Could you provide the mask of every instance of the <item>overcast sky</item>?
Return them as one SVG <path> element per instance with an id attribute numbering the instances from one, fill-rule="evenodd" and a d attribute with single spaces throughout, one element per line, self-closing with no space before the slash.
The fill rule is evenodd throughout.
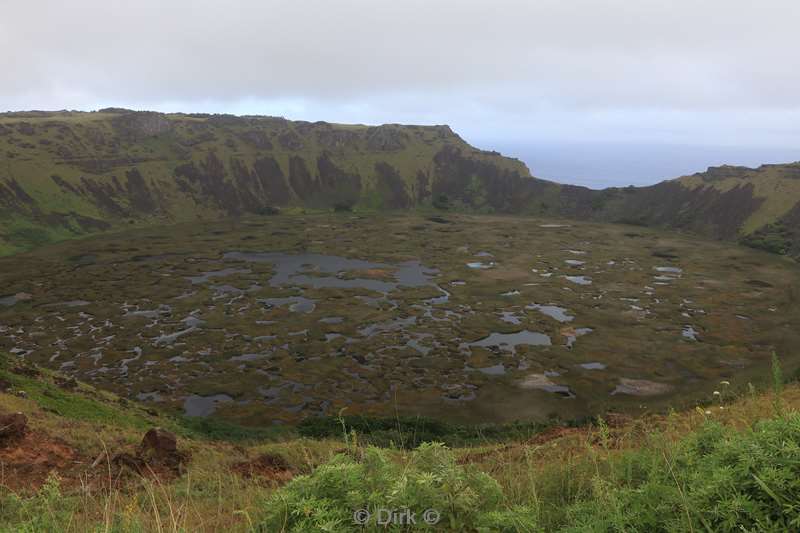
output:
<path id="1" fill-rule="evenodd" d="M 765 159 L 800 160 L 800 0 L 217 0 L 70 0 L 0 0 L 0 107 L 8 109 L 93 109 L 116 106 L 172 111 L 195 111 L 280 115 L 288 118 L 344 122 L 448 124 L 480 148 L 496 148 L 524 158 L 534 173 L 568 181 L 592 179 L 611 181 L 617 176 L 638 183 L 669 176 L 686 166 Z M 667 154 L 684 145 L 699 158 L 680 163 Z"/>

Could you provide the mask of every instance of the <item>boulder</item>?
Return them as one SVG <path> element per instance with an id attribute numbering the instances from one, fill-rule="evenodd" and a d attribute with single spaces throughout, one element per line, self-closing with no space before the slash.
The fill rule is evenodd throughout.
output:
<path id="1" fill-rule="evenodd" d="M 159 427 L 155 427 L 147 431 L 140 445 L 140 455 L 148 455 L 162 459 L 172 457 L 177 454 L 177 441 L 176 436 L 172 433 Z"/>
<path id="2" fill-rule="evenodd" d="M 148 430 L 134 455 L 126 452 L 118 453 L 111 459 L 111 463 L 120 467 L 125 467 L 142 475 L 180 475 L 183 471 L 183 466 L 189 459 L 188 454 L 178 451 L 176 435 L 157 426 Z M 104 457 L 103 453 L 95 460 L 95 464 L 101 464 Z"/>
<path id="3" fill-rule="evenodd" d="M 9 414 L 0 414 L 0 441 L 8 440 L 23 437 L 27 428 L 27 417 L 22 413 L 13 413 Z"/>

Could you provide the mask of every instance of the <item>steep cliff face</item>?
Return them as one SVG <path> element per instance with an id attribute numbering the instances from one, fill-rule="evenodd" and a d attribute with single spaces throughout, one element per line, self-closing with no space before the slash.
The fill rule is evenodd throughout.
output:
<path id="1" fill-rule="evenodd" d="M 796 256 L 800 255 L 800 162 L 780 165 L 764 165 L 756 169 L 727 166 L 710 168 L 705 172 L 660 183 L 650 187 L 615 189 L 593 191 L 572 187 L 562 187 L 560 197 L 573 199 L 561 202 L 561 214 L 605 221 L 664 227 L 695 233 L 712 238 L 737 241 L 773 252 Z"/>
<path id="2" fill-rule="evenodd" d="M 8 113 L 0 116 L 0 249 L 7 252 L 55 239 L 132 224 L 148 224 L 269 212 L 277 208 L 349 209 L 354 207 L 403 209 L 432 203 L 437 196 L 478 209 L 512 211 L 517 206 L 516 191 L 533 180 L 522 162 L 472 148 L 446 126 L 362 126 L 288 121 L 282 118 L 192 114 L 167 114 L 108 109 L 93 113 L 63 112 Z M 472 188 L 460 190 L 464 175 Z"/>
<path id="3" fill-rule="evenodd" d="M 714 238 L 733 240 L 778 253 L 800 256 L 800 163 L 751 168 L 724 166 L 649 187 L 594 190 L 535 179 L 521 161 L 473 148 L 446 126 L 350 125 L 289 121 L 282 118 L 195 114 L 169 114 L 108 109 L 93 113 L 65 112 L 32 112 L 0 114 L 0 253 L 8 253 L 54 240 L 131 225 L 145 225 L 272 212 L 276 209 L 406 209 L 425 206 L 483 212 L 548 215 L 672 228 Z"/>

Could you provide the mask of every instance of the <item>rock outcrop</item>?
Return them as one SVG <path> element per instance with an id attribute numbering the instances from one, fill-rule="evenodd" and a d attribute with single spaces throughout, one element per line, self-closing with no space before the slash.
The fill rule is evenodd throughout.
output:
<path id="1" fill-rule="evenodd" d="M 4 414 L 0 414 L 0 446 L 24 437 L 27 429 L 28 421 L 27 417 L 23 413 L 19 413 Z"/>

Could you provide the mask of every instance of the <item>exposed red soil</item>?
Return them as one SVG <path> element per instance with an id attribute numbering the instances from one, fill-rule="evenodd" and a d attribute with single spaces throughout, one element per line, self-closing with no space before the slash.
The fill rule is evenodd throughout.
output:
<path id="1" fill-rule="evenodd" d="M 591 445 L 601 445 L 603 438 L 594 426 L 574 427 L 553 426 L 541 432 L 522 443 L 505 445 L 489 450 L 466 454 L 458 459 L 458 464 L 469 464 L 482 462 L 492 457 L 506 453 L 525 445 L 540 446 L 566 437 L 577 436 L 587 439 Z M 608 413 L 604 418 L 605 424 L 609 428 L 607 446 L 616 447 L 620 445 L 619 436 L 619 430 L 628 426 L 633 420 L 632 416 L 616 413 Z"/>
<path id="2" fill-rule="evenodd" d="M 271 454 L 264 454 L 253 460 L 236 463 L 232 466 L 232 470 L 247 479 L 260 479 L 281 484 L 288 482 L 295 476 L 288 464 L 283 457 Z"/>
<path id="3" fill-rule="evenodd" d="M 140 476 L 165 481 L 174 479 L 183 473 L 183 466 L 189 459 L 187 454 L 178 451 L 174 446 L 174 439 L 165 446 L 161 436 L 161 448 L 153 447 L 152 443 L 156 438 L 151 429 L 142 445 L 134 454 L 124 452 L 109 456 L 104 451 L 97 457 L 86 456 L 62 440 L 43 431 L 26 429 L 12 438 L 0 439 L 0 486 L 16 492 L 32 492 L 38 490 L 53 472 L 57 475 L 63 488 L 70 489 L 81 488 L 92 490 L 112 487 L 122 489 Z"/>
<path id="4" fill-rule="evenodd" d="M 53 471 L 57 472 L 61 478 L 73 480 L 77 482 L 86 469 L 91 460 L 85 456 L 81 456 L 76 450 L 61 440 L 53 438 L 41 431 L 25 431 L 24 436 L 8 442 L 0 443 L 0 485 L 7 487 L 14 491 L 23 490 L 38 489 Z"/>
<path id="5" fill-rule="evenodd" d="M 585 434 L 586 432 L 586 428 L 581 428 L 554 426 L 536 435 L 527 441 L 526 444 L 533 445 L 542 445 L 554 440 L 572 435 Z"/>
<path id="6" fill-rule="evenodd" d="M 457 464 L 462 465 L 482 462 L 490 457 L 501 454 L 509 450 L 514 446 L 511 445 L 505 445 L 498 448 L 486 451 L 467 454 L 457 459 Z"/>

